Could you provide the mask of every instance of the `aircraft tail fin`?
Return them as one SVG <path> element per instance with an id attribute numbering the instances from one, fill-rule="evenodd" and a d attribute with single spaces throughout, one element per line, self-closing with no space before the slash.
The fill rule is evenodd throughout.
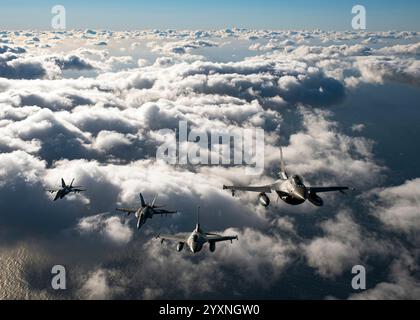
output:
<path id="1" fill-rule="evenodd" d="M 199 231 L 200 229 L 200 206 L 198 206 L 197 209 L 197 217 L 196 230 Z"/>
<path id="2" fill-rule="evenodd" d="M 146 206 L 146 204 L 143 197 L 142 193 L 139 193 L 140 200 L 141 202 L 141 206 L 144 207 Z"/>
<path id="3" fill-rule="evenodd" d="M 66 187 L 66 184 L 63 178 L 61 178 L 61 184 L 63 188 Z"/>
<path id="4" fill-rule="evenodd" d="M 279 173 L 281 178 L 283 179 L 287 179 L 288 177 L 287 173 L 286 172 L 284 160 L 283 156 L 283 152 L 281 146 L 280 147 L 280 171 Z"/>
<path id="5" fill-rule="evenodd" d="M 71 182 L 70 186 L 72 186 L 75 179 L 73 178 Z"/>
<path id="6" fill-rule="evenodd" d="M 151 205 L 153 208 L 155 205 L 155 204 L 158 194 L 156 193 Z"/>

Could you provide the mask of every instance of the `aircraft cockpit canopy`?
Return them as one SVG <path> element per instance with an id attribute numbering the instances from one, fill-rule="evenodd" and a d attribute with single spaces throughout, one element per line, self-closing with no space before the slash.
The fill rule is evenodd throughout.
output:
<path id="1" fill-rule="evenodd" d="M 292 178 L 293 182 L 298 186 L 303 186 L 303 180 L 300 176 L 296 175 L 295 174 Z"/>

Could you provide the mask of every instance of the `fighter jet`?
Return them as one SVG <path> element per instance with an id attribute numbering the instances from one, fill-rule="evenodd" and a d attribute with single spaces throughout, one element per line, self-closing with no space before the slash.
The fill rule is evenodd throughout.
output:
<path id="1" fill-rule="evenodd" d="M 214 252 L 216 248 L 216 242 L 227 241 L 233 241 L 234 239 L 238 240 L 238 236 L 222 236 L 214 233 L 210 233 L 206 232 L 200 227 L 199 216 L 199 209 L 198 207 L 197 218 L 197 223 L 195 229 L 190 233 L 182 233 L 175 235 L 159 235 L 155 238 L 161 238 L 161 244 L 165 240 L 169 240 L 178 242 L 177 247 L 178 252 L 182 251 L 185 244 L 192 253 L 198 253 L 203 247 L 205 243 L 209 243 L 209 248 L 211 252 Z"/>
<path id="2" fill-rule="evenodd" d="M 53 201 L 55 201 L 59 199 L 63 199 L 67 194 L 72 193 L 77 193 L 82 192 L 87 190 L 85 189 L 80 189 L 83 187 L 79 186 L 73 186 L 74 178 L 72 181 L 70 185 L 66 185 L 66 184 L 63 178 L 61 180 L 61 188 L 59 189 L 47 189 L 46 191 L 50 192 L 51 193 L 56 193 L 55 197 Z"/>
<path id="3" fill-rule="evenodd" d="M 164 215 L 177 213 L 177 211 L 170 211 L 163 209 L 159 209 L 165 206 L 159 206 L 155 204 L 157 198 L 157 194 L 156 194 L 152 203 L 150 204 L 145 202 L 145 201 L 141 192 L 139 195 L 141 203 L 141 207 L 137 209 L 116 208 L 117 211 L 124 212 L 128 215 L 134 213 L 137 220 L 137 229 L 140 229 L 142 225 L 146 222 L 147 219 L 152 219 L 153 215 L 157 214 Z"/>
<path id="4" fill-rule="evenodd" d="M 344 186 L 314 187 L 308 187 L 304 185 L 302 177 L 298 175 L 292 175 L 290 178 L 286 173 L 282 150 L 280 147 L 280 171 L 279 176 L 281 177 L 272 184 L 260 186 L 229 186 L 223 185 L 223 189 L 231 190 L 233 197 L 236 191 L 242 191 L 259 192 L 258 198 L 261 205 L 267 208 L 270 204 L 270 200 L 267 194 L 272 192 L 276 193 L 278 197 L 288 204 L 293 205 L 298 205 L 303 203 L 307 200 L 316 206 L 323 206 L 323 199 L 316 194 L 318 193 L 336 191 L 342 192 L 351 188 Z"/>

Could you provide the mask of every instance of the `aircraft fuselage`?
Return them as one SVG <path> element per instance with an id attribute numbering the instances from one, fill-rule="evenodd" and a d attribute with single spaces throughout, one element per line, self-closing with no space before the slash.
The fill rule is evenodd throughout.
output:
<path id="1" fill-rule="evenodd" d="M 147 219 L 151 219 L 153 216 L 153 211 L 149 206 L 145 206 L 138 209 L 135 213 L 135 215 L 137 219 L 137 229 L 140 229 L 142 225 L 144 225 Z"/>
<path id="2" fill-rule="evenodd" d="M 187 245 L 190 251 L 193 253 L 200 252 L 203 247 L 203 246 L 207 241 L 205 237 L 203 234 L 196 230 L 194 231 L 193 231 L 187 241 Z"/>
<path id="3" fill-rule="evenodd" d="M 305 202 L 308 196 L 308 192 L 307 189 L 300 179 L 296 180 L 297 176 L 293 176 L 285 180 L 277 180 L 274 185 L 273 189 L 284 202 L 291 205 L 299 205 Z"/>
<path id="4" fill-rule="evenodd" d="M 68 194 L 71 192 L 71 189 L 67 187 L 63 188 L 58 190 L 54 199 L 54 201 L 59 200 L 57 199 L 62 199 Z"/>

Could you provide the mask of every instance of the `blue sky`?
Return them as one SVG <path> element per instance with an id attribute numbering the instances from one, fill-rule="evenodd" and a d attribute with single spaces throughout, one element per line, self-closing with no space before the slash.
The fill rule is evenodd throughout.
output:
<path id="1" fill-rule="evenodd" d="M 119 1 L 43 0 L 34 1 L 22 0 L 0 0 L 0 29 L 50 29 L 51 7 L 58 4 L 65 5 L 67 12 L 67 28 L 94 28 L 119 30 L 132 29 L 155 28 L 164 29 L 171 28 L 175 29 L 222 28 L 235 27 L 281 29 L 306 29 L 347 30 L 351 28 L 351 7 L 357 4 L 363 4 L 367 10 L 367 30 L 420 30 L 420 1 L 412 0 L 392 1 L 388 0 L 340 1 L 315 0 L 311 1 L 297 0 L 223 0 L 204 1 L 194 0 L 156 0 L 150 1 L 136 0 Z"/>

